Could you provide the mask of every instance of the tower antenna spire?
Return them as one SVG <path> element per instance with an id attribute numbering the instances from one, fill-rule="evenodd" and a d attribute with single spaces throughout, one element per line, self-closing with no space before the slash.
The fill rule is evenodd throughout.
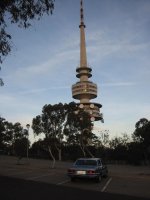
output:
<path id="1" fill-rule="evenodd" d="M 84 20 L 83 6 L 83 2 L 84 1 L 80 0 L 80 26 L 79 24 L 80 32 L 80 67 L 87 67 L 87 58 L 86 49 L 85 34 L 85 30 L 84 30 L 86 26 L 85 27 Z"/>
<path id="2" fill-rule="evenodd" d="M 83 2 L 84 1 L 80 0 L 80 23 L 81 21 L 80 25 L 81 27 L 81 25 L 84 26 L 85 29 L 84 18 L 83 6 Z"/>

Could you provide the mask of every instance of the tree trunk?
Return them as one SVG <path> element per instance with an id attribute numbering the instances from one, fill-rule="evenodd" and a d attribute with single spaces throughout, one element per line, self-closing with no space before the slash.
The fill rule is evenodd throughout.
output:
<path id="1" fill-rule="evenodd" d="M 62 161 L 62 155 L 61 157 L 62 152 L 61 154 L 61 149 L 58 150 L 59 156 L 59 161 Z"/>
<path id="2" fill-rule="evenodd" d="M 87 146 L 86 149 L 86 150 L 89 155 L 93 158 L 94 158 L 94 156 L 90 151 Z"/>
<path id="3" fill-rule="evenodd" d="M 56 149 L 58 152 L 58 157 L 59 161 L 62 161 L 62 153 L 61 148 L 60 148 L 55 144 Z"/>
<path id="4" fill-rule="evenodd" d="M 55 166 L 55 164 L 56 160 L 52 153 L 50 145 L 49 147 L 48 145 L 48 149 L 51 157 L 53 161 L 52 166 L 53 169 Z"/>
<path id="5" fill-rule="evenodd" d="M 81 145 L 80 146 L 80 147 L 84 157 L 86 157 L 85 147 Z"/>
<path id="6" fill-rule="evenodd" d="M 148 165 L 148 159 L 147 152 L 144 151 L 143 153 L 144 157 L 144 165 Z"/>

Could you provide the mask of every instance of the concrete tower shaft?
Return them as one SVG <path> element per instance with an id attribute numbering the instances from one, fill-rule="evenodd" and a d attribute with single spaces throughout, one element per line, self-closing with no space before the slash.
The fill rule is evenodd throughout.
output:
<path id="1" fill-rule="evenodd" d="M 77 75 L 76 73 L 76 77 L 80 79 L 80 81 L 73 85 L 72 86 L 72 95 L 74 99 L 76 99 L 80 100 L 80 103 L 78 103 L 80 107 L 84 108 L 84 110 L 90 113 L 92 117 L 94 117 L 95 120 L 99 120 L 102 118 L 99 110 L 102 106 L 101 104 L 95 103 L 91 103 L 90 100 L 96 98 L 97 96 L 97 85 L 91 81 L 89 81 L 89 78 L 92 77 L 92 70 L 90 66 L 88 66 L 87 61 L 86 44 L 85 33 L 85 29 L 86 27 L 84 23 L 84 15 L 83 4 L 83 0 L 80 0 L 80 26 L 79 24 L 80 32 L 80 66 L 76 69 Z"/>
<path id="2" fill-rule="evenodd" d="M 81 0 L 80 5 L 81 3 L 80 14 L 80 26 L 79 24 L 80 32 L 80 67 L 87 67 L 87 60 L 86 49 L 85 34 L 85 30 L 84 32 L 85 26 L 84 21 L 83 6 L 82 0 Z"/>

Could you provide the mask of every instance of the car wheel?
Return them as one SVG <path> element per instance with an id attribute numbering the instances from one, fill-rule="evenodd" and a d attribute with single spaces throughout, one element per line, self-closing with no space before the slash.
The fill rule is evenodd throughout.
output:
<path id="1" fill-rule="evenodd" d="M 96 180 L 96 184 L 97 183 L 101 182 L 102 178 L 100 174 L 96 179 L 95 182 Z"/>
<path id="2" fill-rule="evenodd" d="M 107 170 L 103 176 L 105 178 L 109 177 L 108 176 L 108 172 Z"/>
<path id="3" fill-rule="evenodd" d="M 107 178 L 108 177 L 108 173 L 107 173 L 102 177 Z"/>

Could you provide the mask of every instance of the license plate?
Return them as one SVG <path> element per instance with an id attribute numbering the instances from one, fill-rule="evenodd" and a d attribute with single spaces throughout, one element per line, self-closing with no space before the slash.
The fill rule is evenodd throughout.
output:
<path id="1" fill-rule="evenodd" d="M 78 176 L 79 175 L 83 175 L 87 173 L 84 171 L 77 171 Z"/>

